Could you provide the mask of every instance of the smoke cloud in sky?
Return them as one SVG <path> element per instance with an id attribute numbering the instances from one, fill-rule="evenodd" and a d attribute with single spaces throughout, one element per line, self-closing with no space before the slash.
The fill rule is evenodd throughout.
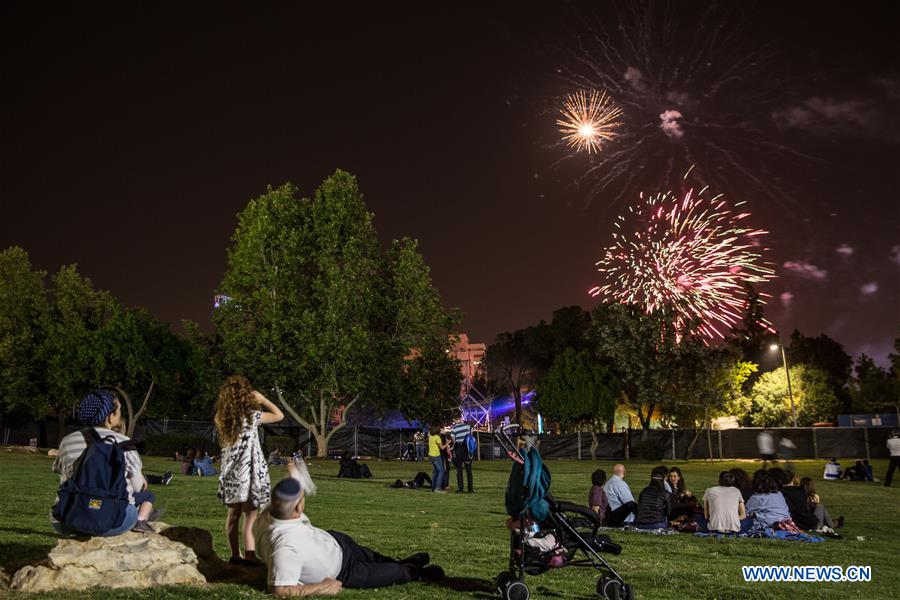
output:
<path id="1" fill-rule="evenodd" d="M 818 281 L 824 281 L 828 276 L 827 271 L 818 267 L 815 265 L 806 261 L 787 261 L 782 265 L 785 269 L 802 278 Z"/>

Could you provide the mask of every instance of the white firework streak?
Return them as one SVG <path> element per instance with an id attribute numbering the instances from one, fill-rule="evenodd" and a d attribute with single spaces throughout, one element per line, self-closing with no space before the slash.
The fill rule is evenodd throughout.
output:
<path id="1" fill-rule="evenodd" d="M 695 194 L 691 189 L 681 198 L 667 192 L 647 197 L 640 195 L 641 203 L 631 207 L 614 222 L 618 231 L 613 233 L 613 245 L 608 247 L 596 265 L 606 281 L 588 292 L 594 297 L 601 296 L 610 301 L 638 304 L 649 314 L 668 308 L 675 310 L 676 326 L 680 331 L 694 321 L 705 338 L 723 338 L 728 330 L 741 321 L 746 301 L 746 284 L 763 284 L 774 277 L 774 270 L 762 258 L 754 239 L 768 233 L 742 224 L 751 213 L 732 211 L 721 194 L 709 199 L 703 197 L 705 187 Z"/>

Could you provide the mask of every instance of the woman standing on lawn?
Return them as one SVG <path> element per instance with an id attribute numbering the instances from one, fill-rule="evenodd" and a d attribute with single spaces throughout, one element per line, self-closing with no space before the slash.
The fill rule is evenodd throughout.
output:
<path id="1" fill-rule="evenodd" d="M 231 552 L 230 563 L 235 564 L 257 563 L 252 527 L 257 515 L 257 510 L 270 501 L 271 487 L 266 458 L 262 450 L 258 435 L 258 425 L 279 422 L 284 416 L 279 408 L 257 391 L 253 390 L 248 379 L 243 376 L 235 375 L 227 378 L 219 392 L 214 420 L 222 449 L 220 482 L 218 496 L 228 508 L 226 520 L 226 533 Z M 245 555 L 241 557 L 239 542 L 240 518 L 244 515 L 243 536 Z"/>
<path id="2" fill-rule="evenodd" d="M 432 482 L 432 492 L 443 492 L 444 479 L 447 474 L 444 464 L 443 456 L 448 447 L 440 433 L 440 425 L 433 424 L 430 428 L 430 434 L 428 438 L 428 455 L 433 467 Z"/>

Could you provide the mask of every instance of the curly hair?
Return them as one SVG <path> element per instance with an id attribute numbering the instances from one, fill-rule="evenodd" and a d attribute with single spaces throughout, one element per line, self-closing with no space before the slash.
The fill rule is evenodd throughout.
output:
<path id="1" fill-rule="evenodd" d="M 237 440 L 245 424 L 250 421 L 252 413 L 257 407 L 250 381 L 243 375 L 232 375 L 227 378 L 220 389 L 217 397 L 214 421 L 222 447 L 230 446 Z"/>

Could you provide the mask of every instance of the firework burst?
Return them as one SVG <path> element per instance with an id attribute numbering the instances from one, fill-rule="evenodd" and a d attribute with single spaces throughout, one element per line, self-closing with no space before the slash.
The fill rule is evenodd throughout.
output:
<path id="1" fill-rule="evenodd" d="M 708 199 L 703 196 L 707 189 L 703 188 L 696 195 L 692 189 L 679 198 L 670 192 L 650 196 L 640 195 L 641 201 L 616 220 L 612 244 L 596 264 L 606 282 L 588 292 L 611 301 L 638 304 L 649 314 L 668 308 L 676 314 L 676 327 L 683 329 L 690 323 L 695 323 L 705 338 L 720 338 L 741 320 L 746 301 L 746 284 L 761 284 L 774 277 L 774 272 L 761 258 L 761 237 L 768 232 L 747 226 L 744 222 L 750 213 L 731 210 L 721 194 Z"/>
<path id="2" fill-rule="evenodd" d="M 622 113 L 621 109 L 614 105 L 605 92 L 589 91 L 581 91 L 567 96 L 561 110 L 562 117 L 556 121 L 565 142 L 571 147 L 579 151 L 585 151 L 589 154 L 600 151 L 604 142 L 612 140 L 616 135 L 615 129 L 620 125 L 618 119 Z"/>
<path id="3" fill-rule="evenodd" d="M 786 89 L 793 89 L 802 83 L 794 75 L 781 73 L 776 53 L 749 36 L 739 10 L 716 3 L 699 11 L 683 9 L 681 3 L 662 4 L 638 1 L 617 3 L 618 23 L 605 20 L 594 26 L 588 17 L 580 26 L 586 28 L 559 70 L 565 84 L 574 88 L 602 90 L 613 96 L 621 111 L 615 146 L 593 156 L 587 169 L 578 161 L 576 181 L 586 193 L 586 202 L 602 196 L 613 204 L 639 188 L 674 189 L 681 191 L 679 177 L 691 163 L 705 166 L 695 174 L 698 181 L 731 194 L 751 190 L 757 195 L 784 205 L 790 196 L 780 185 L 779 169 L 790 159 L 816 160 L 778 141 L 783 138 L 773 115 L 785 100 Z M 566 142 L 580 150 L 578 131 L 569 130 Z"/>

